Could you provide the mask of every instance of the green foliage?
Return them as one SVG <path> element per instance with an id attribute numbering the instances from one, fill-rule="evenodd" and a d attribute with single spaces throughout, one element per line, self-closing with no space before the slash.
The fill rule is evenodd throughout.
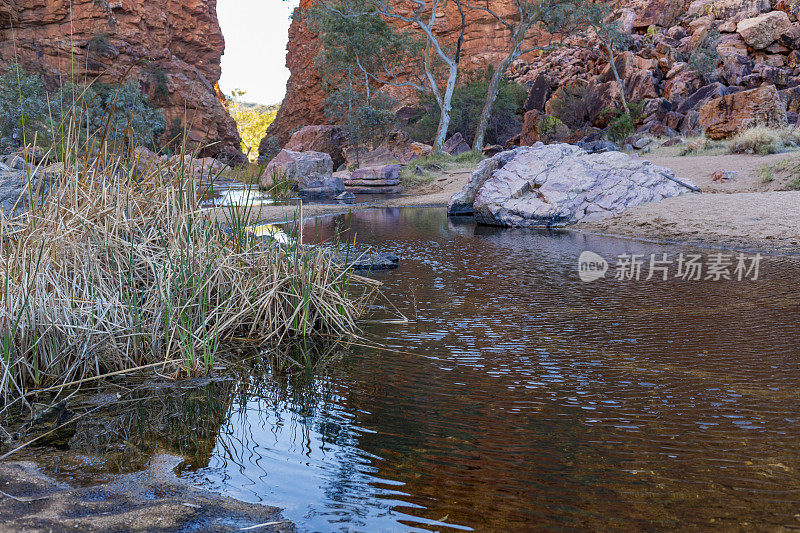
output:
<path id="1" fill-rule="evenodd" d="M 267 192 L 274 199 L 285 199 L 294 197 L 297 193 L 297 182 L 289 177 L 285 170 L 277 168 L 272 168 L 270 171 L 270 176 L 272 183 Z"/>
<path id="2" fill-rule="evenodd" d="M 236 89 L 227 98 L 229 112 L 236 122 L 238 131 L 241 138 L 241 149 L 251 162 L 257 160 L 260 142 L 265 136 L 267 130 L 274 120 L 280 106 L 265 106 L 243 102 L 246 92 L 240 89 Z"/>
<path id="3" fill-rule="evenodd" d="M 610 123 L 608 129 L 609 138 L 616 143 L 620 143 L 629 137 L 634 133 L 635 129 L 633 118 L 630 113 L 620 112 Z"/>
<path id="4" fill-rule="evenodd" d="M 158 141 L 166 126 L 165 120 L 162 112 L 152 106 L 136 82 L 130 81 L 120 85 L 95 83 L 91 85 L 77 84 L 68 81 L 60 90 L 58 96 L 62 118 L 77 125 L 82 139 L 92 144 L 100 143 L 101 133 L 105 136 L 105 140 L 113 146 L 120 147 L 140 144 L 152 149 L 158 149 Z"/>
<path id="5" fill-rule="evenodd" d="M 321 51 L 317 59 L 317 66 L 329 94 L 326 104 L 326 114 L 331 121 L 342 126 L 349 146 L 355 148 L 357 154 L 360 146 L 374 144 L 382 139 L 395 125 L 395 117 L 392 111 L 395 101 L 378 92 L 378 76 L 404 67 L 402 63 L 412 57 L 419 45 L 406 34 L 397 32 L 382 18 L 374 15 L 370 3 L 362 0 L 351 0 L 346 7 L 343 3 L 334 4 L 334 8 L 343 11 L 348 9 L 365 14 L 350 16 L 344 16 L 332 10 L 321 7 L 310 10 L 308 14 L 313 26 L 321 35 Z"/>
<path id="6" fill-rule="evenodd" d="M 645 101 L 636 101 L 629 104 L 630 114 L 622 110 L 607 109 L 602 112 L 605 114 L 611 114 L 613 118 L 609 121 L 608 132 L 609 138 L 616 143 L 620 143 L 629 137 L 635 132 L 637 124 L 643 119 Z"/>
<path id="7" fill-rule="evenodd" d="M 485 102 L 491 76 L 491 70 L 467 73 L 464 82 L 457 86 L 453 95 L 451 121 L 448 131 L 448 137 L 459 131 L 469 144 L 473 144 L 476 128 Z M 520 124 L 519 116 L 527 96 L 527 90 L 521 85 L 504 79 L 501 84 L 486 134 L 486 144 L 503 144 L 519 130 Z M 437 130 L 441 112 L 434 98 L 427 95 L 419 101 L 425 112 L 421 119 L 414 124 L 411 134 L 414 139 L 425 143 L 432 144 Z"/>
<path id="8" fill-rule="evenodd" d="M 7 68 L 6 72 L 0 75 L 0 146 L 1 150 L 7 150 L 25 142 L 32 142 L 35 136 L 42 140 L 51 134 L 47 125 L 49 114 L 49 101 L 40 76 L 26 74 L 19 64 L 12 64 Z"/>
<path id="9" fill-rule="evenodd" d="M 573 129 L 579 128 L 585 125 L 589 116 L 593 110 L 591 99 L 591 91 L 587 85 L 579 85 L 567 86 L 559 87 L 548 102 L 548 113 L 559 119 L 567 126 Z"/>
<path id="10" fill-rule="evenodd" d="M 154 86 L 154 96 L 156 100 L 163 100 L 169 97 L 168 78 L 165 71 L 158 65 L 154 63 L 148 63 L 146 70 Z"/>
<path id="11" fill-rule="evenodd" d="M 562 141 L 569 135 L 569 130 L 563 122 L 557 117 L 550 115 L 545 115 L 541 117 L 537 126 L 537 131 L 542 141 L 546 144 Z"/>
<path id="12" fill-rule="evenodd" d="M 396 117 L 393 111 L 395 101 L 379 93 L 368 97 L 355 90 L 352 86 L 344 85 L 336 89 L 326 100 L 326 115 L 333 122 L 342 126 L 348 145 L 357 149 L 364 144 L 373 144 L 382 140 L 396 126 Z"/>
<path id="13" fill-rule="evenodd" d="M 704 81 L 708 81 L 709 76 L 714 72 L 720 61 L 720 56 L 717 50 L 717 46 L 720 36 L 719 32 L 716 28 L 712 28 L 707 31 L 705 36 L 696 49 L 693 51 L 688 59 L 689 68 L 699 76 Z"/>

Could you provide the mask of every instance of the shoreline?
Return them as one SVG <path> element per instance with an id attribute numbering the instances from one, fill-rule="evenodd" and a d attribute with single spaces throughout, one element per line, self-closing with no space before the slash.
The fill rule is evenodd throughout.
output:
<path id="1" fill-rule="evenodd" d="M 628 209 L 621 214 L 600 221 L 563 227 L 558 229 L 594 235 L 725 250 L 760 252 L 772 255 L 800 256 L 800 191 L 776 189 L 775 184 L 763 184 L 757 170 L 765 164 L 794 158 L 798 155 L 790 153 L 767 156 L 719 155 L 715 156 L 674 156 L 654 155 L 651 159 L 656 164 L 675 169 L 678 177 L 689 177 L 702 189 L 702 193 L 692 193 Z M 377 194 L 374 201 L 355 204 L 303 204 L 303 219 L 390 207 L 415 207 L 446 208 L 450 197 L 465 185 L 472 173 L 472 167 L 463 167 L 443 172 L 428 185 L 411 188 L 402 196 L 383 199 Z M 298 218 L 297 205 L 275 206 L 268 205 L 254 208 L 250 218 L 254 224 L 277 224 L 290 223 Z M 716 169 L 738 167 L 742 176 L 724 184 L 713 181 L 711 175 Z M 224 216 L 224 207 L 210 210 L 218 220 Z"/>

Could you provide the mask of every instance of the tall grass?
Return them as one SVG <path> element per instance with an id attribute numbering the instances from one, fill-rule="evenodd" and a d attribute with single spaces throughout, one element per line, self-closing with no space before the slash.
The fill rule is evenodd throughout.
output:
<path id="1" fill-rule="evenodd" d="M 356 320 L 376 284 L 342 269 L 325 253 L 255 238 L 247 229 L 248 208 L 224 210 L 225 223 L 214 222 L 199 206 L 199 192 L 191 165 L 145 164 L 134 156 L 134 150 L 116 151 L 106 147 L 83 154 L 73 132 L 67 132 L 68 141 L 61 145 L 64 170 L 44 196 L 40 180 L 28 179 L 27 212 L 13 219 L 0 219 L 0 373 L 0 404 L 26 399 L 32 392 L 167 360 L 178 375 L 195 375 L 212 369 L 221 344 L 243 340 L 280 343 L 286 339 L 317 334 L 346 334 L 356 329 Z"/>

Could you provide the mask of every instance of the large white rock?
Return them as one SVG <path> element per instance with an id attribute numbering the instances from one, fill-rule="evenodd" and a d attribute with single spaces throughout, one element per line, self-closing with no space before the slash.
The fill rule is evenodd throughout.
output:
<path id="1" fill-rule="evenodd" d="M 689 188 L 674 181 L 674 172 L 620 152 L 610 152 L 590 154 L 576 146 L 565 144 L 546 145 L 538 144 L 501 153 L 480 163 L 468 184 L 450 200 L 449 211 L 452 216 L 473 213 L 477 222 L 482 224 L 504 226 L 555 226 L 602 219 L 620 213 L 630 207 L 657 201 L 690 192 Z M 695 186 L 687 180 L 680 180 L 690 186 Z"/>

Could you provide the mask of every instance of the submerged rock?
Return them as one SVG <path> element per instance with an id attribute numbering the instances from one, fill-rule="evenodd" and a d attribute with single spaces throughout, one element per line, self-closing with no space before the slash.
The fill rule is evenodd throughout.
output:
<path id="1" fill-rule="evenodd" d="M 647 161 L 616 152 L 590 154 L 578 147 L 566 144 L 546 145 L 539 143 L 533 146 L 520 148 L 500 154 L 479 164 L 467 185 L 451 199 L 448 211 L 450 215 L 462 215 L 472 213 L 478 223 L 499 226 L 549 226 L 596 220 L 620 213 L 628 208 L 683 194 L 698 189 L 690 182 L 682 182 L 676 179 L 673 171 L 654 165 Z"/>
<path id="2" fill-rule="evenodd" d="M 392 253 L 388 252 L 383 253 L 373 252 L 352 258 L 343 263 L 348 267 L 358 271 L 376 271 L 397 269 L 400 257 Z"/>

